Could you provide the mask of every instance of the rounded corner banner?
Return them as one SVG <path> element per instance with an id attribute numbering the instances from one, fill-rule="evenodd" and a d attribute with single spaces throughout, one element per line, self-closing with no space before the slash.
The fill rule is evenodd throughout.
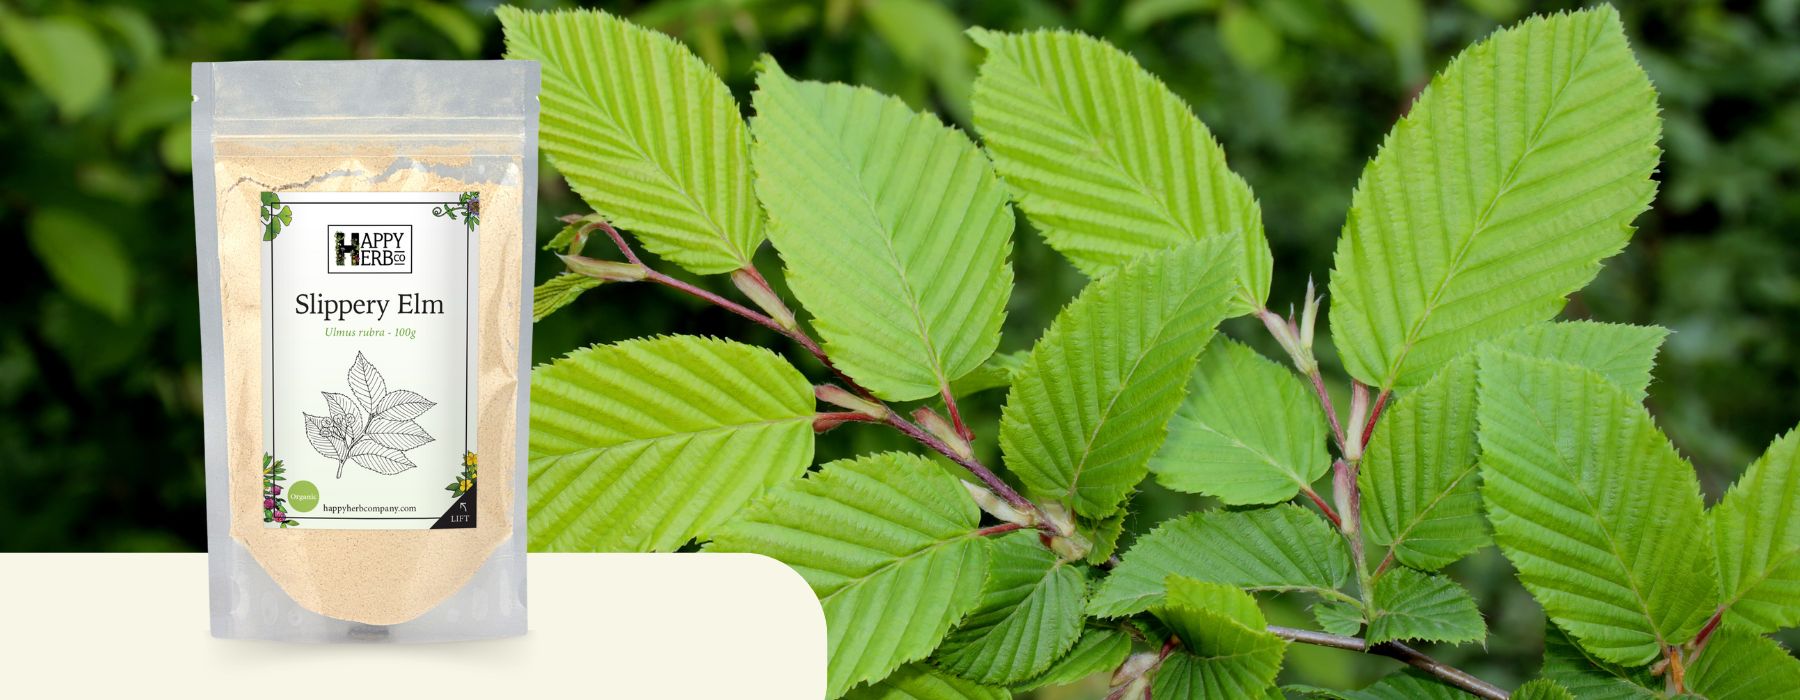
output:
<path id="1" fill-rule="evenodd" d="M 351 529 L 439 529 L 476 527 L 478 468 L 475 415 L 478 269 L 480 196 L 478 192 L 264 192 L 261 206 L 264 410 L 263 521 L 268 528 Z"/>

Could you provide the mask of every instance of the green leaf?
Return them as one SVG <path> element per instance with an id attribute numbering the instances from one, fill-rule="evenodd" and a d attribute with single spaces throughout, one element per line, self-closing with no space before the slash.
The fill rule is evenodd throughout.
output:
<path id="1" fill-rule="evenodd" d="M 1258 206 L 1247 182 L 1227 168 L 1222 148 L 1184 102 L 1124 52 L 1101 40 L 1077 33 L 1051 30 L 1004 34 L 975 28 L 970 33 L 988 52 L 974 87 L 974 121 L 1001 175 L 1014 190 L 1019 205 L 1050 244 L 1090 276 L 1099 276 L 1146 252 L 1221 235 L 1236 234 L 1236 286 L 1232 316 L 1260 309 L 1268 294 L 1272 264 Z"/>
<path id="2" fill-rule="evenodd" d="M 1581 321 L 1534 324 L 1499 338 L 1491 344 L 1495 347 L 1528 356 L 1559 361 L 1592 369 L 1621 388 L 1635 400 L 1640 401 L 1645 397 L 1658 351 L 1669 331 L 1659 326 L 1642 326 Z"/>
<path id="3" fill-rule="evenodd" d="M 1229 238 L 1218 238 L 1169 251 L 1151 254 L 1091 284 L 1057 316 L 1015 376 L 1001 419 L 1000 441 L 1008 469 L 1019 476 L 1030 498 L 1067 503 L 1081 516 L 1099 519 L 1111 515 L 1148 472 L 1148 461 L 1162 443 L 1169 419 L 1179 407 L 1187 378 L 1225 312 L 1230 292 Z"/>
<path id="4" fill-rule="evenodd" d="M 38 212 L 29 221 L 27 230 L 30 247 L 61 289 L 73 299 L 98 311 L 116 322 L 124 322 L 132 314 L 132 291 L 135 275 L 133 262 L 107 225 L 75 211 L 49 207 Z"/>
<path id="5" fill-rule="evenodd" d="M 1255 510 L 1199 512 L 1166 522 L 1137 540 L 1089 599 L 1088 614 L 1099 617 L 1119 617 L 1146 610 L 1163 601 L 1166 577 L 1175 575 L 1257 591 L 1308 591 L 1335 598 L 1352 565 L 1342 538 L 1322 519 L 1292 504 Z"/>
<path id="6" fill-rule="evenodd" d="M 823 606 L 828 632 L 828 697 L 837 697 L 860 683 L 886 677 L 897 668 L 932 652 L 952 626 L 979 605 L 989 557 L 987 543 L 974 533 L 981 513 L 956 478 L 923 457 L 900 453 L 882 453 L 831 463 L 805 479 L 780 485 L 718 530 L 708 551 L 751 552 L 770 556 L 794 568 L 808 581 Z"/>
<path id="7" fill-rule="evenodd" d="M 1359 477 L 1364 509 L 1363 523 L 1370 542 L 1389 550 L 1402 564 L 1424 570 L 1438 570 L 1492 541 L 1480 509 L 1476 435 L 1476 356 L 1466 354 L 1443 367 L 1427 384 L 1405 394 L 1386 412 L 1368 446 Z M 1655 354 L 1667 331 L 1661 328 L 1584 322 L 1536 323 L 1487 344 L 1493 347 L 1594 369 L 1640 400 L 1648 384 Z"/>
<path id="8" fill-rule="evenodd" d="M 1800 625 L 1800 515 L 1800 454 L 1800 429 L 1778 438 L 1761 458 L 1751 465 L 1709 514 L 1714 539 L 1727 624 L 1760 633 Z"/>
<path id="9" fill-rule="evenodd" d="M 1415 640 L 1458 644 L 1485 639 L 1486 628 L 1482 616 L 1469 592 L 1445 576 L 1428 574 L 1404 568 L 1395 568 L 1378 577 L 1373 587 L 1373 607 L 1369 622 L 1367 640 L 1372 644 L 1396 640 Z"/>
<path id="10" fill-rule="evenodd" d="M 1173 490 L 1211 495 L 1230 505 L 1267 504 L 1288 501 L 1326 472 L 1332 462 L 1326 450 L 1327 429 L 1314 393 L 1290 370 L 1227 338 L 1219 337 L 1204 351 L 1188 385 L 1187 397 L 1168 425 L 1169 436 L 1149 465 L 1161 485 Z"/>
<path id="11" fill-rule="evenodd" d="M 542 65 L 540 134 L 543 150 L 577 193 L 615 224 L 636 234 L 649 250 L 697 274 L 716 274 L 747 267 L 764 236 L 762 215 L 752 194 L 748 131 L 731 92 L 706 64 L 676 40 L 604 12 L 582 10 L 538 13 L 503 5 L 495 10 L 504 28 L 508 58 L 536 60 Z"/>
<path id="12" fill-rule="evenodd" d="M 604 280 L 575 273 L 562 273 L 539 285 L 533 290 L 533 304 L 532 309 L 534 322 L 539 321 L 556 311 L 573 302 L 584 292 L 601 285 Z"/>
<path id="13" fill-rule="evenodd" d="M 16 15 L 6 8 L 0 8 L 0 40 L 10 52 L 22 73 L 50 98 L 65 119 L 79 118 L 92 110 L 106 95 L 112 85 L 114 70 L 112 56 L 106 45 L 92 27 L 77 17 L 65 15 L 42 18 L 29 18 Z"/>
<path id="14" fill-rule="evenodd" d="M 1545 651 L 1542 675 L 1570 690 L 1581 700 L 1651 700 L 1661 698 L 1662 694 L 1658 689 L 1664 687 L 1663 680 L 1650 674 L 1647 669 L 1623 667 L 1595 658 L 1575 643 L 1563 630 L 1552 624 L 1547 626 L 1545 634 Z"/>
<path id="15" fill-rule="evenodd" d="M 1364 529 L 1371 544 L 1384 549 L 1403 564 L 1423 570 L 1437 570 L 1486 545 L 1491 539 L 1486 521 L 1481 514 L 1478 487 L 1476 428 L 1476 359 L 1469 354 L 1449 364 L 1423 386 L 1402 396 L 1384 415 L 1368 445 L 1358 478 L 1362 500 Z"/>
<path id="16" fill-rule="evenodd" d="M 1155 676 L 1152 695 L 1156 698 L 1246 698 L 1266 695 L 1281 667 L 1287 643 L 1267 630 L 1267 622 L 1253 597 L 1236 587 L 1172 575 L 1166 582 L 1168 591 L 1165 601 L 1151 610 L 1180 638 L 1180 650 L 1163 661 Z"/>
<path id="17" fill-rule="evenodd" d="M 1793 657 L 1790 652 L 1774 640 L 1740 630 L 1722 630 L 1709 640 L 1697 659 L 1687 673 L 1687 689 L 1710 700 L 1794 700 L 1800 697 L 1800 660 Z"/>
<path id="18" fill-rule="evenodd" d="M 1418 670 L 1408 669 L 1387 675 L 1372 685 L 1356 691 L 1347 691 L 1319 688 L 1304 687 L 1295 689 L 1309 697 L 1339 700 L 1467 700 L 1470 696 Z"/>
<path id="19" fill-rule="evenodd" d="M 1130 653 L 1132 645 L 1129 635 L 1118 629 L 1090 627 L 1086 629 L 1073 648 L 1044 672 L 1031 680 L 1014 686 L 1014 690 L 1021 692 L 1043 687 L 1069 684 L 1100 673 L 1109 673 L 1123 663 Z"/>
<path id="20" fill-rule="evenodd" d="M 1660 126 L 1654 90 L 1628 46 L 1616 10 L 1603 6 L 1592 10 L 1529 19 L 1464 51 L 1421 95 L 1362 175 L 1336 255 L 1332 283 L 1331 331 L 1350 375 L 1382 390 L 1420 385 L 1455 356 L 1515 327 L 1555 316 L 1569 294 L 1591 281 L 1603 259 L 1619 251 L 1629 238 L 1632 220 L 1647 207 L 1654 193 Z"/>
<path id="21" fill-rule="evenodd" d="M 1711 614 L 1718 597 L 1709 532 L 1694 471 L 1659 432 L 1646 411 L 1624 391 L 1589 369 L 1501 352 L 1486 352 L 1480 359 L 1478 417 L 1484 499 L 1501 548 L 1519 571 L 1519 577 L 1554 620 L 1597 657 L 1621 664 L 1644 664 L 1657 657 L 1664 647 L 1689 641 Z"/>
<path id="22" fill-rule="evenodd" d="M 1123 534 L 1125 521 L 1129 513 L 1128 509 L 1120 508 L 1117 512 L 1102 520 L 1096 520 L 1081 518 L 1076 518 L 1076 525 L 1079 533 L 1093 545 L 1086 560 L 1091 565 L 1099 565 L 1109 560 L 1116 552 L 1119 540 Z"/>
<path id="23" fill-rule="evenodd" d="M 1014 376 L 1024 365 L 1028 356 L 1026 350 L 1016 352 L 996 353 L 974 370 L 951 383 L 951 394 L 959 397 L 992 389 L 1010 387 Z"/>
<path id="24" fill-rule="evenodd" d="M 1358 634 L 1365 623 L 1364 615 L 1357 605 L 1337 600 L 1322 600 L 1313 605 L 1312 611 L 1315 619 L 1322 629 L 1327 632 L 1347 636 L 1354 636 Z"/>
<path id="25" fill-rule="evenodd" d="M 533 549 L 585 551 L 671 551 L 711 530 L 768 487 L 794 479 L 812 462 L 815 404 L 810 383 L 784 359 L 764 349 L 728 341 L 691 336 L 666 336 L 584 348 L 533 371 L 530 434 L 530 532 Z"/>
<path id="26" fill-rule="evenodd" d="M 961 677 L 991 685 L 1008 685 L 1024 681 L 1045 671 L 1077 642 L 1082 633 L 1087 577 L 1079 567 L 1065 563 L 1040 543 L 1036 530 L 1020 530 L 991 541 L 989 567 L 979 606 L 944 641 L 934 656 L 934 664 Z"/>
<path id="27" fill-rule="evenodd" d="M 1236 63 L 1245 68 L 1256 70 L 1269 68 L 1280 56 L 1283 49 L 1282 35 L 1273 26 L 1250 6 L 1233 3 L 1222 8 L 1219 16 L 1218 31 L 1220 43 Z"/>
<path id="28" fill-rule="evenodd" d="M 986 686 L 948 674 L 921 664 L 912 664 L 903 667 L 892 675 L 874 684 L 857 689 L 844 696 L 848 700 L 1007 700 L 1013 696 L 1005 689 Z"/>
<path id="29" fill-rule="evenodd" d="M 882 398 L 900 401 L 939 395 L 955 380 L 979 367 L 996 349 L 1014 274 L 1008 261 L 1014 219 L 1003 188 L 985 157 L 964 135 L 890 97 L 863 88 L 791 80 L 772 59 L 764 59 L 754 100 L 756 190 L 772 220 L 770 235 L 787 266 L 789 286 L 814 319 L 829 354 L 840 368 Z"/>
<path id="30" fill-rule="evenodd" d="M 1526 683 L 1511 695 L 1512 700 L 1577 700 L 1575 696 L 1567 689 L 1551 680 L 1545 679 L 1539 679 Z"/>

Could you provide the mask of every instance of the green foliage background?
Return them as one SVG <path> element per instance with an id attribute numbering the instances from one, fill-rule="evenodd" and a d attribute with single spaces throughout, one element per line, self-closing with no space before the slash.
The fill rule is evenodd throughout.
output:
<path id="1" fill-rule="evenodd" d="M 203 547 L 201 413 L 187 126 L 189 62 L 199 60 L 497 57 L 503 50 L 491 3 L 412 0 L 73 3 L 48 0 L 3 0 L 0 7 L 0 225 L 12 253 L 0 259 L 0 413 L 0 551 L 191 551 Z M 1577 5 L 1499 0 L 1445 2 L 1350 0 L 960 0 L 664 0 L 601 5 L 685 40 L 745 99 L 758 53 L 773 52 L 795 77 L 860 83 L 938 111 L 965 128 L 977 49 L 960 34 L 966 25 L 1008 30 L 1050 25 L 1080 29 L 1124 47 L 1192 104 L 1260 197 L 1277 268 L 1271 308 L 1298 300 L 1307 274 L 1324 278 L 1356 175 L 1417 89 L 1453 52 L 1527 12 Z M 1800 0 L 1650 0 L 1620 4 L 1632 39 L 1662 97 L 1665 131 L 1661 194 L 1629 247 L 1571 304 L 1567 315 L 1671 327 L 1648 402 L 1677 446 L 1694 460 L 1713 499 L 1772 437 L 1800 422 L 1800 253 L 1788 242 L 1799 229 L 1800 121 Z M 669 332 L 721 335 L 787 350 L 782 338 L 651 285 L 616 285 L 592 293 L 538 325 L 535 348 L 540 362 L 591 343 Z M 1497 681 L 1517 681 L 1532 671 L 1542 619 L 1517 587 L 1499 586 L 1512 571 L 1491 551 L 1460 566 L 1493 618 L 1491 649 L 1468 669 Z M 1018 276 L 1001 350 L 1024 349 L 1083 283 L 1081 275 L 1046 247 L 1021 217 L 1013 255 Z M 1295 681 L 1358 686 L 1387 665 L 1311 648 L 1293 650 Z M 904 444 L 887 430 L 852 425 L 821 437 L 818 462 Z M 1195 498 L 1152 488 L 1133 502 L 1132 532 L 1199 505 Z M 547 166 L 540 185 L 541 234 L 548 237 L 553 216 L 587 210 Z M 1000 392 L 988 392 L 967 404 L 987 458 L 993 459 Z M 1256 344 L 1266 337 L 1240 319 L 1225 332 Z M 546 255 L 540 279 L 560 267 Z M 764 270 L 780 266 L 765 246 Z"/>

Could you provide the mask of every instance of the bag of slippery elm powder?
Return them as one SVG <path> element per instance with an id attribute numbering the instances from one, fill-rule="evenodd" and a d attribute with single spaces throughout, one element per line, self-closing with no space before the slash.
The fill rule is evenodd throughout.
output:
<path id="1" fill-rule="evenodd" d="M 196 63 L 193 68 L 193 162 L 204 381 L 208 536 L 212 631 L 218 637 L 308 641 L 440 641 L 517 635 L 525 632 L 525 469 L 535 185 L 538 65 L 525 60 Z"/>

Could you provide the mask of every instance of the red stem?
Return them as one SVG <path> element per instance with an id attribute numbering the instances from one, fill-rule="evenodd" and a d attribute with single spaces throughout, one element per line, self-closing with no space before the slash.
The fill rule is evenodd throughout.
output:
<path id="1" fill-rule="evenodd" d="M 1361 446 L 1365 448 L 1371 438 L 1377 422 L 1382 414 L 1384 408 L 1391 396 L 1391 390 L 1383 390 L 1375 400 L 1365 424 L 1362 428 Z"/>
<path id="2" fill-rule="evenodd" d="M 984 537 L 993 535 L 1006 533 L 1024 529 L 1024 526 L 1016 523 L 1005 523 L 977 530 L 975 533 L 976 536 Z"/>
<path id="3" fill-rule="evenodd" d="M 1015 508 L 1024 511 L 1037 511 L 1037 506 L 1026 499 L 984 465 L 972 458 L 959 455 L 946 444 L 919 426 L 907 420 L 895 411 L 889 411 L 886 422 L 907 436 L 950 459 L 972 473 L 990 489 Z M 1054 533 L 1061 535 L 1068 533 Z"/>
<path id="4" fill-rule="evenodd" d="M 966 441 L 973 442 L 975 438 L 972 430 L 967 427 L 962 418 L 957 404 L 948 386 L 941 388 L 941 396 L 944 402 L 953 425 L 958 435 Z"/>
<path id="5" fill-rule="evenodd" d="M 1346 438 L 1331 398 L 1323 380 L 1322 373 L 1316 369 L 1307 374 L 1310 380 L 1316 395 L 1328 419 L 1332 433 L 1342 452 L 1347 444 Z"/>
<path id="6" fill-rule="evenodd" d="M 1309 487 L 1304 487 L 1303 492 L 1320 511 L 1332 522 L 1335 527 L 1341 528 L 1342 522 L 1341 518 L 1338 513 L 1313 490 Z"/>
<path id="7" fill-rule="evenodd" d="M 600 228 L 610 236 L 628 262 L 646 269 L 646 280 L 692 295 L 789 338 L 800 345 L 816 358 L 849 388 L 865 398 L 875 400 L 871 393 L 835 366 L 819 344 L 802 331 L 786 329 L 766 315 L 653 269 L 645 265 L 622 235 L 605 221 L 601 220 L 590 224 L 590 228 Z M 767 285 L 760 273 L 752 266 L 744 269 Z"/>

